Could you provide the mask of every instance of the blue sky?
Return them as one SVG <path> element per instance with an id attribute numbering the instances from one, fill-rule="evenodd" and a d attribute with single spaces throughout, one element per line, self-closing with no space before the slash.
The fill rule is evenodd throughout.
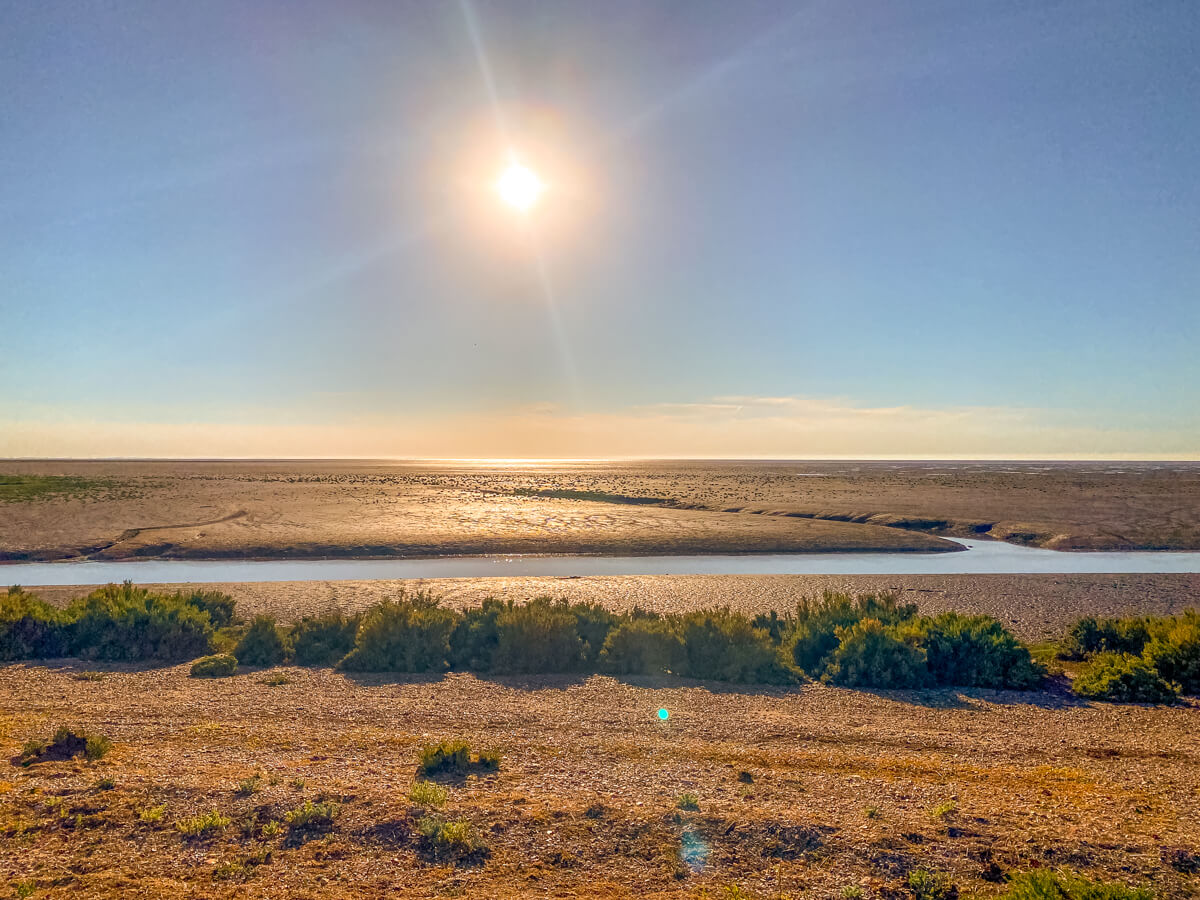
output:
<path id="1" fill-rule="evenodd" d="M 1 5 L 0 104 L 0 455 L 865 456 L 1200 456 L 1200 54 L 1200 10 L 1191 2 L 710 2 L 167 3 L 112 1 Z M 527 221 L 502 208 L 486 188 L 511 149 L 546 177 L 547 195 Z"/>

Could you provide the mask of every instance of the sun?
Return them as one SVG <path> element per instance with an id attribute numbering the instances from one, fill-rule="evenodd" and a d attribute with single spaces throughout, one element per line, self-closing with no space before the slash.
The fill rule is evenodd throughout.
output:
<path id="1" fill-rule="evenodd" d="M 494 183 L 494 188 L 502 201 L 510 207 L 520 213 L 527 213 L 537 205 L 546 186 L 534 171 L 520 163 L 512 162 L 498 177 Z"/>

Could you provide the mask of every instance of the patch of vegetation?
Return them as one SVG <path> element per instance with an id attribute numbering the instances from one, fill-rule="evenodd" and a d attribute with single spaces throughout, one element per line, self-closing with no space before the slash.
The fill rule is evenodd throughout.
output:
<path id="1" fill-rule="evenodd" d="M 19 900 L 23 900 L 33 896 L 37 888 L 36 881 L 32 880 L 13 882 L 14 895 Z"/>
<path id="2" fill-rule="evenodd" d="M 306 779 L 301 777 L 297 777 L 290 782 L 290 786 L 297 791 L 303 791 L 307 784 Z"/>
<path id="3" fill-rule="evenodd" d="M 142 808 L 138 812 L 138 818 L 141 823 L 146 824 L 156 824 L 162 820 L 166 810 L 166 803 L 160 805 Z"/>
<path id="4" fill-rule="evenodd" d="M 268 686 L 274 687 L 281 686 L 292 683 L 292 680 L 285 674 L 281 672 L 277 672 L 259 679 L 259 683 Z"/>
<path id="5" fill-rule="evenodd" d="M 489 851 L 487 845 L 471 823 L 465 820 L 447 821 L 437 816 L 425 816 L 417 821 L 417 831 L 421 854 L 427 859 L 437 861 L 467 862 L 477 860 L 487 856 Z"/>
<path id="6" fill-rule="evenodd" d="M 149 659 L 169 661 L 191 658 L 209 652 L 213 629 L 209 612 L 192 603 L 193 595 L 152 593 L 127 581 L 121 585 L 110 584 L 72 602 L 65 611 L 72 650 L 83 658 L 114 660 L 140 660 Z"/>
<path id="7" fill-rule="evenodd" d="M 693 793 L 683 793 L 676 799 L 676 808 L 685 811 L 699 811 L 700 808 L 698 796 Z"/>
<path id="8" fill-rule="evenodd" d="M 115 779 L 111 777 L 107 776 L 98 780 L 93 786 L 94 790 L 101 791 L 111 790 L 115 788 Z"/>
<path id="9" fill-rule="evenodd" d="M 1109 883 L 1092 880 L 1073 873 L 1046 869 L 1036 869 L 1028 872 L 1018 873 L 1013 876 L 1006 892 L 1001 895 L 1002 900 L 1153 900 L 1154 893 L 1146 888 L 1132 888 L 1119 883 Z"/>
<path id="10" fill-rule="evenodd" d="M 66 628 L 69 619 L 64 613 L 41 600 L 35 595 L 25 591 L 19 586 L 12 586 L 0 598 L 0 662 L 34 658 L 49 658 L 67 655 L 70 651 L 70 640 Z"/>
<path id="11" fill-rule="evenodd" d="M 360 619 L 356 616 L 345 616 L 338 612 L 331 612 L 315 617 L 304 617 L 294 624 L 290 630 L 289 639 L 292 645 L 294 662 L 308 666 L 336 665 L 354 649 Z"/>
<path id="12" fill-rule="evenodd" d="M 236 671 L 238 664 L 238 659 L 229 654 L 217 654 L 200 658 L 193 663 L 190 670 L 190 676 L 195 677 L 214 678 L 232 676 Z"/>
<path id="13" fill-rule="evenodd" d="M 681 674 L 693 677 L 735 682 L 770 683 L 784 683 L 794 680 L 794 675 L 784 663 L 778 646 L 772 642 L 768 631 L 754 627 L 748 618 L 726 607 L 683 614 L 679 619 L 677 627 L 683 643 L 683 662 Z"/>
<path id="14" fill-rule="evenodd" d="M 836 629 L 839 645 L 830 656 L 824 679 L 840 685 L 892 688 L 918 688 L 928 685 L 931 680 L 927 664 L 927 653 L 919 644 L 919 637 L 911 630 L 901 631 L 894 627 L 887 627 L 878 619 L 866 618 L 849 627 Z"/>
<path id="15" fill-rule="evenodd" d="M 108 677 L 108 673 L 97 671 L 85 671 L 77 673 L 73 676 L 74 680 L 85 682 L 99 682 L 103 681 Z"/>
<path id="16" fill-rule="evenodd" d="M 102 734 L 73 729 L 64 726 L 57 729 L 51 739 L 33 738 L 26 742 L 17 758 L 17 764 L 25 766 L 48 761 L 61 761 L 79 756 L 83 756 L 90 761 L 96 761 L 107 755 L 112 747 L 111 741 Z"/>
<path id="17" fill-rule="evenodd" d="M 572 606 L 565 601 L 553 601 L 541 596 L 522 606 L 509 602 L 495 618 L 496 644 L 492 659 L 491 671 L 502 673 L 548 673 L 577 671 L 583 667 L 585 645 L 578 628 L 579 621 Z"/>
<path id="18" fill-rule="evenodd" d="M 323 832 L 331 829 L 335 820 L 340 812 L 339 806 L 331 802 L 316 802 L 308 800 L 300 806 L 293 809 L 285 814 L 284 819 L 290 829 L 298 831 Z"/>
<path id="19" fill-rule="evenodd" d="M 240 781 L 235 789 L 235 794 L 239 796 L 251 796 L 258 793 L 262 790 L 262 775 L 256 774 L 246 779 Z"/>
<path id="20" fill-rule="evenodd" d="M 683 650 L 683 640 L 671 624 L 658 616 L 632 619 L 622 622 L 610 631 L 606 639 L 599 661 L 601 670 L 617 674 L 633 674 L 656 675 L 677 671 L 681 668 L 684 657 Z"/>
<path id="21" fill-rule="evenodd" d="M 429 781 L 416 781 L 407 796 L 410 801 L 418 805 L 434 808 L 440 808 L 446 803 L 448 792 L 444 787 Z"/>
<path id="22" fill-rule="evenodd" d="M 551 499 L 562 499 L 630 505 L 669 505 L 674 502 L 669 498 L 623 495 L 597 491 L 564 489 L 542 489 L 520 488 L 510 492 L 514 496 L 536 497 Z"/>
<path id="23" fill-rule="evenodd" d="M 1122 702 L 1136 702 L 1160 704 L 1169 704 L 1178 700 L 1178 686 L 1165 680 L 1151 664 L 1141 657 L 1131 655 L 1105 652 L 1093 656 L 1073 681 L 1072 688 L 1075 693 L 1086 698 Z"/>
<path id="24" fill-rule="evenodd" d="M 958 890 L 949 877 L 942 873 L 936 873 L 922 868 L 911 871 L 908 875 L 907 885 L 915 900 L 955 900 L 958 896 Z"/>
<path id="25" fill-rule="evenodd" d="M 1082 660 L 1099 653 L 1111 653 L 1141 655 L 1153 632 L 1161 628 L 1161 621 L 1150 617 L 1102 618 L 1085 617 L 1080 619 L 1072 626 L 1062 644 L 1059 654 L 1061 658 L 1071 660 Z"/>
<path id="26" fill-rule="evenodd" d="M 278 626 L 274 618 L 266 615 L 258 615 L 251 621 L 247 630 L 232 653 L 242 665 L 267 667 L 280 664 L 289 657 L 291 650 L 285 634 Z"/>
<path id="27" fill-rule="evenodd" d="M 207 813 L 187 819 L 181 820 L 175 823 L 175 828 L 183 837 L 191 839 L 202 839 L 210 837 L 222 831 L 230 825 L 231 819 L 215 809 Z"/>
<path id="28" fill-rule="evenodd" d="M 459 740 L 441 742 L 435 745 L 427 745 L 420 748 L 418 768 L 423 775 L 432 775 L 445 773 L 464 774 L 469 770 L 471 759 L 471 752 L 469 743 Z"/>
<path id="29" fill-rule="evenodd" d="M 451 611 L 441 608 L 437 599 L 427 594 L 418 593 L 410 597 L 403 595 L 399 599 L 378 604 L 365 613 L 358 628 L 355 647 L 338 666 L 348 671 L 423 672 L 439 672 L 448 668 L 450 634 L 455 629 L 456 617 Z"/>
<path id="30" fill-rule="evenodd" d="M 985 616 L 965 616 L 951 611 L 931 618 L 918 619 L 913 627 L 919 644 L 926 652 L 929 675 L 933 683 L 942 685 L 973 686 L 1026 690 L 1038 686 L 1046 671 L 1032 659 L 1029 649 L 995 619 Z"/>
<path id="31" fill-rule="evenodd" d="M 196 589 L 189 592 L 182 592 L 177 595 L 187 603 L 202 611 L 207 612 L 211 623 L 214 628 L 223 628 L 232 625 L 235 621 L 235 601 L 230 595 L 217 591 Z"/>
<path id="32" fill-rule="evenodd" d="M 82 499 L 110 489 L 114 486 L 111 481 L 73 476 L 28 475 L 0 474 L 0 502 L 29 502 L 53 499 Z"/>
<path id="33" fill-rule="evenodd" d="M 957 803 L 952 800 L 948 800 L 939 803 L 930 810 L 930 818 L 937 820 L 944 820 L 957 811 Z"/>

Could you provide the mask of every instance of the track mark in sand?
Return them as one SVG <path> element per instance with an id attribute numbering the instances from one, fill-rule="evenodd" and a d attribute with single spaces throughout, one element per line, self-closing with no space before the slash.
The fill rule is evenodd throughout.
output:
<path id="1" fill-rule="evenodd" d="M 215 519 L 198 522 L 139 527 L 125 530 L 113 541 L 105 545 L 89 548 L 86 555 L 91 556 L 108 550 L 120 543 L 130 540 L 145 532 L 195 527 L 201 527 L 218 524 L 238 519 L 249 515 L 247 510 L 239 510 L 229 514 Z"/>

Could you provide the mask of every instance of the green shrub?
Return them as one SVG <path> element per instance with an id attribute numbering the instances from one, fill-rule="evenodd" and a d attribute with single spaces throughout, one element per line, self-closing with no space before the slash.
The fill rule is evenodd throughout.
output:
<path id="1" fill-rule="evenodd" d="M 331 802 L 314 802 L 310 800 L 300 806 L 286 813 L 284 818 L 291 829 L 299 831 L 314 831 L 321 832 L 331 830 L 334 821 L 340 812 L 339 806 Z"/>
<path id="2" fill-rule="evenodd" d="M 919 645 L 926 651 L 929 675 L 934 683 L 942 685 L 969 686 L 996 688 L 1029 689 L 1038 685 L 1044 676 L 1044 670 L 1034 662 L 1027 648 L 999 622 L 987 616 L 966 616 L 953 612 L 948 612 L 931 619 L 925 618 L 913 623 L 919 634 Z"/>
<path id="3" fill-rule="evenodd" d="M 1144 652 L 1145 661 L 1165 680 L 1178 684 L 1182 693 L 1200 694 L 1200 615 L 1194 610 L 1188 610 L 1182 616 L 1167 621 L 1161 631 L 1150 640 Z"/>
<path id="4" fill-rule="evenodd" d="M 658 618 L 639 618 L 623 622 L 609 632 L 598 662 L 602 670 L 616 674 L 637 674 L 656 675 L 678 670 L 683 661 L 683 641 L 669 622 Z"/>
<path id="5" fill-rule="evenodd" d="M 467 609 L 459 618 L 451 637 L 450 663 L 454 668 L 482 672 L 492 671 L 494 654 L 498 643 L 498 633 L 497 620 L 500 614 L 513 605 L 493 598 L 486 598 L 480 606 Z"/>
<path id="6" fill-rule="evenodd" d="M 186 838 L 197 839 L 207 838 L 225 829 L 231 823 L 231 819 L 214 809 L 208 813 L 176 822 L 175 826 L 177 831 Z"/>
<path id="7" fill-rule="evenodd" d="M 284 662 L 290 653 L 285 637 L 272 616 L 260 615 L 253 619 L 248 629 L 237 645 L 233 654 L 240 664 L 254 666 L 271 666 Z"/>
<path id="8" fill-rule="evenodd" d="M 876 619 L 886 625 L 894 625 L 915 617 L 917 607 L 913 604 L 900 604 L 894 594 L 867 594 L 856 596 L 838 592 L 825 591 L 819 600 L 805 598 L 799 602 L 792 617 L 790 633 L 780 630 L 795 666 L 811 678 L 820 678 L 839 643 L 837 629 L 850 627 L 866 618 Z"/>
<path id="9" fill-rule="evenodd" d="M 929 681 L 926 652 L 917 645 L 917 636 L 910 630 L 902 632 L 897 628 L 884 626 L 878 619 L 869 618 L 862 620 L 847 628 L 838 628 L 839 645 L 830 658 L 825 677 L 834 683 L 850 686 L 862 686 L 899 689 L 924 687 Z"/>
<path id="10" fill-rule="evenodd" d="M 696 678 L 752 683 L 782 683 L 792 680 L 792 673 L 783 665 L 777 648 L 766 631 L 754 628 L 748 618 L 727 608 L 718 608 L 685 614 L 678 619 L 678 630 L 683 642 L 682 674 Z"/>
<path id="11" fill-rule="evenodd" d="M 1075 693 L 1086 698 L 1120 702 L 1173 703 L 1179 698 L 1177 686 L 1163 679 L 1155 669 L 1142 658 L 1131 655 L 1105 652 L 1094 655 L 1082 671 L 1075 677 L 1072 688 Z"/>
<path id="12" fill-rule="evenodd" d="M 442 741 L 435 745 L 426 745 L 419 750 L 419 771 L 426 776 L 448 772 L 460 774 L 468 772 L 471 762 L 470 745 L 463 740 Z"/>
<path id="13" fill-rule="evenodd" d="M 569 611 L 574 615 L 576 622 L 576 632 L 582 644 L 584 666 L 593 669 L 596 665 L 610 633 L 622 619 L 598 603 L 574 603 L 569 606 Z"/>
<path id="14" fill-rule="evenodd" d="M 917 869 L 909 872 L 907 883 L 910 891 L 916 900 L 953 900 L 958 897 L 958 889 L 946 874 L 931 872 L 925 869 Z"/>
<path id="15" fill-rule="evenodd" d="M 208 612 L 200 609 L 178 594 L 154 594 L 127 581 L 121 585 L 110 584 L 72 602 L 65 612 L 72 623 L 72 647 L 81 657 L 114 660 L 176 660 L 190 658 L 208 652 L 213 631 Z"/>
<path id="16" fill-rule="evenodd" d="M 86 741 L 84 754 L 89 761 L 96 761 L 101 759 L 109 753 L 112 747 L 112 743 L 108 738 L 100 734 L 92 733 L 86 735 Z"/>
<path id="17" fill-rule="evenodd" d="M 107 755 L 112 747 L 111 741 L 102 734 L 60 726 L 49 740 L 41 738 L 33 738 L 26 742 L 17 759 L 18 764 L 27 766 L 33 763 L 55 760 L 64 760 L 84 755 L 89 761 L 96 761 Z"/>
<path id="18" fill-rule="evenodd" d="M 477 755 L 475 764 L 480 768 L 493 771 L 498 770 L 501 764 L 503 757 L 501 751 L 494 749 L 480 750 Z"/>
<path id="19" fill-rule="evenodd" d="M 0 598 L 0 661 L 64 656 L 69 652 L 70 643 L 67 628 L 68 618 L 60 611 L 17 586 L 12 586 Z"/>
<path id="20" fill-rule="evenodd" d="M 1145 888 L 1131 888 L 1121 884 L 1094 881 L 1072 873 L 1047 869 L 1037 869 L 1016 874 L 1012 877 L 1007 891 L 1001 896 L 1002 900 L 1153 900 L 1154 892 Z"/>
<path id="21" fill-rule="evenodd" d="M 191 666 L 190 673 L 191 677 L 204 677 L 211 678 L 232 676 L 236 670 L 238 663 L 237 658 L 229 654 L 216 654 L 198 659 Z"/>
<path id="22" fill-rule="evenodd" d="M 231 596 L 218 591 L 196 589 L 187 594 L 182 592 L 177 595 L 187 603 L 207 613 L 213 628 L 222 628 L 233 624 L 235 617 L 235 601 Z"/>
<path id="23" fill-rule="evenodd" d="M 546 598 L 537 598 L 524 605 L 508 604 L 496 617 L 497 644 L 493 655 L 491 671 L 502 673 L 551 673 L 577 671 L 582 665 L 584 645 L 577 631 L 577 618 L 564 601 L 554 602 Z"/>
<path id="24" fill-rule="evenodd" d="M 1099 653 L 1109 652 L 1123 654 L 1141 655 L 1152 634 L 1161 628 L 1161 621 L 1149 617 L 1105 618 L 1085 617 L 1077 621 L 1068 632 L 1059 655 L 1063 659 L 1082 660 Z"/>
<path id="25" fill-rule="evenodd" d="M 410 801 L 418 805 L 434 808 L 439 808 L 444 805 L 447 799 L 447 790 L 443 787 L 430 781 L 416 781 L 410 791 L 408 797 Z"/>
<path id="26" fill-rule="evenodd" d="M 696 811 L 700 810 L 699 799 L 694 793 L 684 793 L 679 796 L 676 801 L 676 806 L 679 810 L 688 811 Z"/>
<path id="27" fill-rule="evenodd" d="M 469 821 L 446 821 L 437 816 L 426 816 L 418 820 L 417 827 L 420 851 L 425 858 L 435 860 L 465 861 L 482 857 L 487 855 L 489 849 Z"/>
<path id="28" fill-rule="evenodd" d="M 289 638 L 292 645 L 295 662 L 307 666 L 336 665 L 353 650 L 359 623 L 358 616 L 346 616 L 337 612 L 331 612 L 315 617 L 304 617 L 292 626 Z"/>
<path id="29" fill-rule="evenodd" d="M 456 618 L 452 612 L 439 607 L 437 599 L 419 592 L 410 599 L 402 595 L 398 600 L 382 602 L 366 612 L 359 625 L 354 650 L 339 664 L 340 668 L 351 671 L 422 672 L 443 671 L 448 665 L 450 635 L 455 626 Z"/>

